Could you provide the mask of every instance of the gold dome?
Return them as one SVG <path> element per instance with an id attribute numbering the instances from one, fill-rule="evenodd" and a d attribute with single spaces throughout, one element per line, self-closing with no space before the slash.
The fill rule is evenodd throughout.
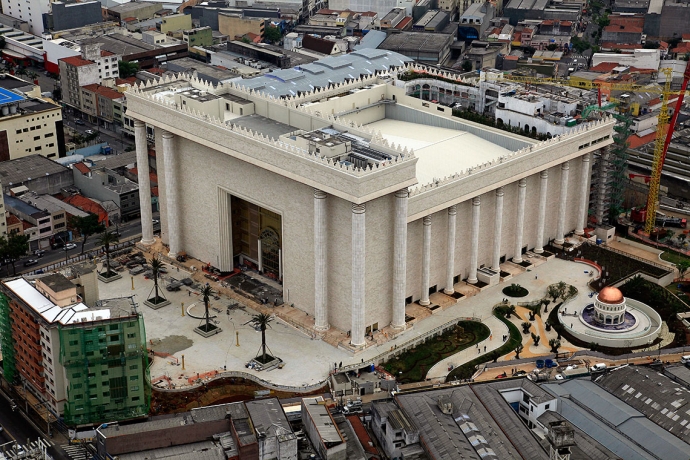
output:
<path id="1" fill-rule="evenodd" d="M 612 287 L 605 287 L 599 292 L 597 297 L 599 301 L 608 304 L 619 304 L 624 302 L 624 297 L 622 293 L 618 288 Z"/>

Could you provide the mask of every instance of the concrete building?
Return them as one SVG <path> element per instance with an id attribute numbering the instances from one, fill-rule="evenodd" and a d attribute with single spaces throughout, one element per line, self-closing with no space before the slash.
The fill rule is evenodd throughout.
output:
<path id="1" fill-rule="evenodd" d="M 442 64 L 448 57 L 450 53 L 450 47 L 454 40 L 454 34 L 415 32 L 403 32 L 390 34 L 380 45 L 378 49 L 393 51 L 415 60 L 421 63 L 430 64 Z"/>
<path id="2" fill-rule="evenodd" d="M 222 34 L 226 35 L 231 39 L 235 39 L 238 37 L 242 37 L 247 34 L 254 34 L 259 36 L 263 41 L 266 20 L 262 18 L 245 17 L 240 15 L 220 12 L 218 16 L 218 29 Z"/>
<path id="3" fill-rule="evenodd" d="M 0 80 L 0 93 L 4 102 L 0 103 L 0 163 L 35 154 L 39 154 L 48 158 L 61 158 L 66 155 L 64 143 L 64 137 L 61 107 L 51 101 L 40 98 L 40 87 L 6 74 L 4 79 Z"/>
<path id="4" fill-rule="evenodd" d="M 92 119 L 98 119 L 100 124 L 107 129 L 112 129 L 113 125 L 122 126 L 122 108 L 125 103 L 124 95 L 123 94 L 108 87 L 98 84 L 85 85 L 81 89 L 81 111 Z"/>
<path id="5" fill-rule="evenodd" d="M 37 0 L 2 0 L 0 3 L 4 14 L 17 19 L 25 21 L 29 24 L 29 28 L 28 32 L 34 35 L 40 36 L 44 30 L 42 14 L 49 12 L 50 6 L 49 2 Z"/>
<path id="6" fill-rule="evenodd" d="M 406 16 L 406 12 L 404 8 L 393 8 L 390 12 L 383 16 L 380 22 L 380 27 L 382 30 L 385 29 L 393 28 L 399 24 Z"/>
<path id="7" fill-rule="evenodd" d="M 643 29 L 645 20 L 644 15 L 620 14 L 612 14 L 608 16 L 611 24 L 603 28 L 601 42 L 613 42 L 619 44 L 642 44 Z"/>
<path id="8" fill-rule="evenodd" d="M 5 205 L 4 200 L 4 194 L 0 194 L 0 237 L 5 238 L 11 233 L 8 224 L 8 219 L 7 221 L 8 216 Z"/>
<path id="9" fill-rule="evenodd" d="M 210 27 L 206 26 L 192 29 L 184 30 L 183 35 L 183 41 L 188 44 L 190 48 L 197 46 L 212 46 L 214 43 L 213 35 L 213 31 Z"/>
<path id="10" fill-rule="evenodd" d="M 512 0 L 503 8 L 503 17 L 507 17 L 511 25 L 516 25 L 520 22 L 526 20 L 542 20 L 549 19 L 570 21 L 577 24 L 581 16 L 582 4 L 578 2 L 576 3 L 568 3 L 551 0 Z"/>
<path id="11" fill-rule="evenodd" d="M 128 18 L 134 18 L 138 20 L 141 20 L 153 18 L 160 9 L 160 4 L 152 2 L 147 2 L 133 1 L 105 8 L 104 14 L 106 20 L 121 22 Z"/>
<path id="12" fill-rule="evenodd" d="M 490 2 L 479 2 L 471 5 L 463 12 L 459 19 L 458 32 L 458 40 L 470 41 L 484 37 L 485 31 L 489 28 L 491 21 L 495 16 L 495 8 Z"/>
<path id="13" fill-rule="evenodd" d="M 74 179 L 74 185 L 80 189 L 85 196 L 96 199 L 102 202 L 107 201 L 112 201 L 119 208 L 122 221 L 127 221 L 139 215 L 140 210 L 137 184 L 114 171 L 107 168 L 101 168 L 97 167 L 89 168 L 85 163 L 78 163 L 73 167 Z"/>
<path id="14" fill-rule="evenodd" d="M 63 418 L 68 426 L 134 418 L 148 414 L 148 402 L 145 389 L 148 378 L 148 356 L 143 321 L 131 297 L 98 301 L 94 307 L 87 306 L 77 294 L 77 285 L 60 274 L 50 274 L 30 282 L 21 277 L 0 282 L 0 327 L 2 334 L 5 379 L 13 383 L 23 382 L 39 402 L 47 405 L 54 416 Z M 89 361 L 88 369 L 84 368 L 84 361 Z"/>
<path id="15" fill-rule="evenodd" d="M 75 28 L 97 23 L 102 22 L 102 10 L 100 1 L 72 2 L 55 1 L 50 3 L 51 12 L 43 15 L 44 26 L 45 30 L 56 31 Z"/>
<path id="16" fill-rule="evenodd" d="M 515 93 L 499 94 L 498 103 L 495 110 L 495 116 L 498 123 L 518 127 L 528 132 L 543 134 L 550 136 L 555 136 L 567 133 L 577 128 L 576 119 L 578 104 L 580 100 L 565 95 L 547 94 L 524 90 L 520 90 Z"/>
<path id="17" fill-rule="evenodd" d="M 98 117 L 98 89 L 104 80 L 113 80 L 119 76 L 118 62 L 121 56 L 101 49 L 101 43 L 96 43 L 81 46 L 81 55 L 64 58 L 59 60 L 60 76 L 64 103 L 85 114 L 94 120 Z"/>
<path id="18" fill-rule="evenodd" d="M 192 19 L 190 15 L 180 14 L 176 14 L 163 17 L 161 22 L 157 27 L 160 32 L 164 34 L 168 34 L 172 32 L 191 29 L 192 27 Z"/>
<path id="19" fill-rule="evenodd" d="M 20 193 L 31 191 L 41 195 L 52 195 L 60 193 L 61 189 L 73 185 L 72 173 L 70 169 L 56 162 L 37 154 L 33 154 L 8 161 L 0 162 L 0 175 L 2 179 L 2 193 L 9 194 L 16 194 L 11 190 L 20 187 L 24 187 Z"/>
<path id="20" fill-rule="evenodd" d="M 347 460 L 346 444 L 333 418 L 322 397 L 314 398 L 302 398 L 302 423 L 305 431 L 315 448 L 321 458 L 325 460 Z"/>
<path id="21" fill-rule="evenodd" d="M 656 49 L 635 49 L 632 54 L 606 53 L 593 53 L 591 66 L 594 67 L 605 62 L 618 64 L 619 66 L 632 67 L 639 69 L 645 69 L 658 70 L 661 59 L 660 50 Z"/>
<path id="22" fill-rule="evenodd" d="M 39 249 L 46 249 L 50 247 L 50 240 L 55 232 L 53 225 L 53 214 L 56 218 L 58 223 L 64 225 L 66 217 L 64 211 L 59 210 L 54 214 L 46 210 L 39 208 L 28 199 L 25 201 L 9 195 L 5 195 L 4 200 L 6 209 L 27 224 L 24 229 L 24 235 L 29 236 L 29 251 L 32 252 Z"/>
<path id="23" fill-rule="evenodd" d="M 582 125 L 575 132 L 541 143 L 517 135 L 454 118 L 450 108 L 407 96 L 401 68 L 409 59 L 390 51 L 363 49 L 342 56 L 327 58 L 300 70 L 278 70 L 272 75 L 241 81 L 242 86 L 228 83 L 214 87 L 182 75 L 127 92 L 129 116 L 134 119 L 138 163 L 147 162 L 146 125 L 155 127 L 155 143 L 164 167 L 158 169 L 162 238 L 174 256 L 183 251 L 200 260 L 207 260 L 226 273 L 239 264 L 251 264 L 267 277 L 282 280 L 284 299 L 314 317 L 317 332 L 333 327 L 350 333 L 350 345 L 354 350 L 368 345 L 367 334 L 385 327 L 400 330 L 405 327 L 405 304 L 415 302 L 429 306 L 429 294 L 442 290 L 450 295 L 461 280 L 474 284 L 495 276 L 504 260 L 521 261 L 525 251 L 541 253 L 548 240 L 562 241 L 567 233 L 582 234 L 588 207 L 591 154 L 612 144 L 613 120 Z M 144 245 L 152 242 L 149 177 L 140 169 L 139 181 Z M 218 226 L 198 226 L 201 219 L 216 221 Z M 455 145 L 461 140 L 466 148 L 459 152 Z"/>
<path id="24" fill-rule="evenodd" d="M 244 402 L 257 436 L 259 447 L 259 460 L 298 460 L 298 444 L 297 439 L 277 398 L 272 398 L 253 401 Z"/>
<path id="25" fill-rule="evenodd" d="M 406 11 L 406 15 L 411 15 L 416 2 L 413 0 L 329 0 L 328 4 L 328 8 L 335 10 L 346 10 L 363 12 L 366 11 L 372 11 L 377 13 L 379 17 L 383 17 L 395 8 L 404 8 Z"/>

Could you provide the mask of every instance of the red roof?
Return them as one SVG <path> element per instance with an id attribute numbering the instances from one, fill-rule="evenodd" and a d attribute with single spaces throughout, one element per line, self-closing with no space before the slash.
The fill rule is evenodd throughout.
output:
<path id="1" fill-rule="evenodd" d="M 394 27 L 396 29 L 403 30 L 408 24 L 412 22 L 413 18 L 409 16 L 408 16 L 404 18 Z"/>
<path id="2" fill-rule="evenodd" d="M 616 25 L 612 24 L 603 28 L 604 32 L 608 32 L 637 33 L 642 33 L 643 30 L 642 27 L 633 25 L 622 25 L 624 24 Z"/>
<path id="3" fill-rule="evenodd" d="M 33 228 L 36 226 L 26 221 L 22 220 L 21 219 L 21 223 L 24 231 L 28 229 Z"/>
<path id="4" fill-rule="evenodd" d="M 93 61 L 83 59 L 81 56 L 73 56 L 71 57 L 70 57 L 59 59 L 59 61 L 62 61 L 69 65 L 77 67 L 95 64 Z"/>
<path id="5" fill-rule="evenodd" d="M 618 63 L 610 62 L 603 62 L 589 69 L 589 71 L 593 72 L 597 72 L 606 73 L 611 72 L 614 68 L 619 66 L 619 64 Z"/>
<path id="6" fill-rule="evenodd" d="M 643 45 L 632 43 L 627 43 L 607 42 L 603 42 L 601 46 L 602 49 L 612 49 L 629 50 L 640 49 Z"/>
<path id="7" fill-rule="evenodd" d="M 99 84 L 89 84 L 91 85 L 86 85 L 82 87 L 82 88 L 95 93 L 104 97 L 111 99 L 118 99 L 124 96 L 122 94 L 112 89 Z"/>
<path id="8" fill-rule="evenodd" d="M 87 174 L 91 171 L 89 167 L 84 163 L 83 162 L 79 162 L 79 163 L 74 164 L 74 168 L 75 168 L 83 174 Z"/>
<path id="9" fill-rule="evenodd" d="M 357 437 L 365 451 L 372 454 L 378 454 L 378 452 L 374 446 L 372 441 L 369 435 L 358 416 L 354 415 L 346 416 L 349 421 Z"/>
<path id="10" fill-rule="evenodd" d="M 108 215 L 104 208 L 98 203 L 86 197 L 76 194 L 62 199 L 63 201 L 76 207 L 81 210 L 98 216 L 99 223 L 104 223 L 108 226 Z"/>
<path id="11" fill-rule="evenodd" d="M 681 38 L 684 42 L 686 40 L 690 41 L 690 34 L 683 34 L 682 33 Z"/>
<path id="12" fill-rule="evenodd" d="M 671 50 L 672 53 L 679 53 L 683 54 L 689 52 L 690 52 L 690 42 L 680 42 L 676 47 Z"/>
<path id="13" fill-rule="evenodd" d="M 629 144 L 629 148 L 635 149 L 641 146 L 650 142 L 654 141 L 656 135 L 656 131 L 647 135 L 641 137 L 636 134 L 629 136 L 627 140 Z"/>
<path id="14" fill-rule="evenodd" d="M 561 26 L 566 26 L 564 27 L 572 26 L 573 23 L 570 21 L 562 21 L 560 22 Z"/>
<path id="15" fill-rule="evenodd" d="M 115 79 L 116 85 L 130 84 L 134 84 L 138 83 L 136 77 L 131 76 L 133 77 L 121 78 L 117 78 Z"/>
<path id="16" fill-rule="evenodd" d="M 503 57 L 504 61 L 506 60 L 511 61 L 518 61 L 519 59 L 519 57 L 518 56 L 508 55 Z"/>
<path id="17" fill-rule="evenodd" d="M 114 55 L 114 53 L 105 50 L 101 50 L 100 53 L 101 53 L 101 57 L 105 57 Z"/>
<path id="18" fill-rule="evenodd" d="M 12 214 L 8 213 L 7 214 L 6 220 L 7 226 L 15 225 L 21 223 L 21 220 L 16 216 Z"/>

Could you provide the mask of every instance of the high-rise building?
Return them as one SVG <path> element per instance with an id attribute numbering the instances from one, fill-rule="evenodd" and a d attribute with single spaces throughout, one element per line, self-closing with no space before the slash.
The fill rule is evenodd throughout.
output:
<path id="1" fill-rule="evenodd" d="M 0 334 L 2 340 L 4 378 L 12 384 L 21 384 L 31 392 L 29 400 L 37 405 L 45 404 L 53 415 L 63 417 L 67 426 L 143 417 L 148 414 L 149 404 L 146 383 L 148 379 L 148 360 L 143 319 L 132 298 L 97 300 L 92 308 L 84 304 L 77 292 L 78 286 L 61 274 L 50 274 L 32 281 L 20 277 L 0 282 Z M 80 271 L 79 277 L 87 276 Z"/>
<path id="2" fill-rule="evenodd" d="M 50 12 L 50 2 L 45 0 L 1 0 L 2 13 L 17 19 L 23 20 L 29 23 L 29 32 L 40 37 L 44 30 L 43 14 Z"/>

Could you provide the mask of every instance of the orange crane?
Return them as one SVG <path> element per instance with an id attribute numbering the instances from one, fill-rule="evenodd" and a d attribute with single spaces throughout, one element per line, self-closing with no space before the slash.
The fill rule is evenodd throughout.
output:
<path id="1" fill-rule="evenodd" d="M 650 184 L 646 208 L 640 212 L 645 216 L 645 227 L 644 231 L 648 234 L 653 232 L 655 227 L 661 174 L 669 145 L 671 141 L 676 121 L 681 108 L 690 78 L 690 60 L 685 70 L 680 91 L 671 91 L 672 69 L 668 68 L 660 69 L 666 76 L 663 88 L 652 88 L 634 83 L 626 83 L 603 81 L 584 82 L 580 81 L 576 82 L 566 79 L 523 76 L 515 76 L 503 73 L 496 81 L 504 80 L 529 84 L 548 84 L 586 89 L 597 89 L 600 104 L 602 90 L 608 91 L 609 95 L 611 90 L 647 92 L 661 93 L 661 100 L 662 104 L 658 118 L 657 133 L 655 144 Z M 669 124 L 668 103 L 670 96 L 678 93 L 675 109 L 670 123 Z"/>

